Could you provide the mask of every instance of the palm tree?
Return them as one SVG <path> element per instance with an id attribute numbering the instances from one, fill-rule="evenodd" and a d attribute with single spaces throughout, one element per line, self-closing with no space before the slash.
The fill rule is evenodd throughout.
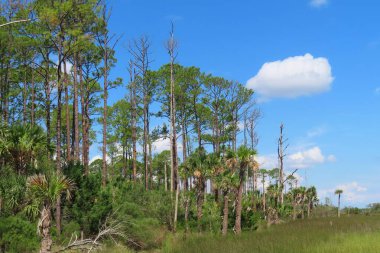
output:
<path id="1" fill-rule="evenodd" d="M 9 161 L 15 167 L 18 174 L 26 174 L 28 168 L 35 166 L 35 162 L 37 157 L 41 155 L 46 154 L 45 150 L 51 150 L 52 148 L 47 145 L 47 140 L 46 135 L 41 127 L 37 126 L 23 125 L 16 125 L 9 128 L 0 127 L 0 157 L 5 161 Z"/>
<path id="2" fill-rule="evenodd" d="M 300 204 L 302 206 L 301 215 L 302 213 L 302 218 L 304 218 L 304 209 L 303 211 L 304 204 L 306 197 L 306 188 L 304 187 L 300 187 L 296 188 L 293 188 L 290 193 L 292 201 L 293 213 L 293 220 L 295 220 L 297 216 L 297 209 Z"/>
<path id="3" fill-rule="evenodd" d="M 262 178 L 261 182 L 262 182 L 263 193 L 262 194 L 262 207 L 264 214 L 266 211 L 266 200 L 265 183 L 266 176 L 268 173 L 269 172 L 265 169 L 261 169 L 257 172 L 259 172 L 260 175 L 261 173 Z"/>
<path id="4" fill-rule="evenodd" d="M 196 192 L 197 217 L 198 223 L 198 227 L 199 233 L 201 230 L 201 219 L 203 215 L 203 206 L 206 183 L 208 173 L 207 168 L 207 164 L 206 160 L 207 158 L 205 149 L 201 147 L 195 150 L 188 158 L 186 162 L 188 164 L 188 168 L 193 172 L 194 179 L 194 184 Z"/>
<path id="5" fill-rule="evenodd" d="M 340 217 L 340 205 L 341 195 L 343 192 L 343 190 L 339 189 L 338 188 L 335 192 L 336 195 L 338 195 L 338 217 Z"/>
<path id="6" fill-rule="evenodd" d="M 69 179 L 60 172 L 56 172 L 46 175 L 39 174 L 28 177 L 27 182 L 27 193 L 30 199 L 32 199 L 34 205 L 38 205 L 40 210 L 40 218 L 38 224 L 38 233 L 42 236 L 40 253 L 47 253 L 51 252 L 52 238 L 51 240 L 50 232 L 52 216 L 52 208 L 55 204 L 58 198 L 65 192 L 66 199 L 71 199 L 71 193 L 74 189 L 74 185 L 73 181 Z"/>
<path id="7" fill-rule="evenodd" d="M 223 159 L 225 164 L 220 164 L 219 168 L 217 168 L 214 174 L 215 178 L 215 184 L 217 188 L 221 190 L 223 195 L 223 216 L 222 231 L 222 235 L 226 235 L 228 228 L 228 222 L 229 206 L 228 208 L 229 199 L 228 195 L 233 187 L 239 184 L 239 180 L 238 176 L 236 172 L 236 159 L 233 152 L 228 152 L 226 156 Z"/>
<path id="8" fill-rule="evenodd" d="M 241 232 L 241 221 L 242 201 L 243 187 L 244 185 L 245 177 L 247 169 L 250 167 L 252 160 L 253 156 L 256 152 L 253 150 L 244 146 L 240 146 L 238 149 L 236 154 L 238 159 L 239 167 L 238 166 L 239 172 L 238 170 L 239 176 L 239 185 L 237 190 L 236 203 L 235 229 L 236 234 L 240 234 Z"/>
<path id="9" fill-rule="evenodd" d="M 307 216 L 309 219 L 311 212 L 311 211 L 314 206 L 314 204 L 318 201 L 316 188 L 313 186 L 306 190 L 307 206 Z"/>

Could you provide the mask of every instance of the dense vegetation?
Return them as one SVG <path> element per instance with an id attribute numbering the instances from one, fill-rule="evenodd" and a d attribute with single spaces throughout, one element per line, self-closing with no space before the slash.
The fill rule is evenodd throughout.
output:
<path id="1" fill-rule="evenodd" d="M 260 113 L 254 101 L 254 92 L 238 82 L 207 74 L 197 67 L 180 66 L 175 59 L 178 51 L 173 25 L 166 46 L 168 57 L 159 69 L 151 69 L 150 40 L 144 36 L 131 41 L 127 52 L 130 58 L 126 80 L 111 77 L 110 72 L 117 61 L 114 48 L 121 38 L 109 31 L 108 22 L 110 15 L 105 2 L 68 0 L 62 1 L 35 0 L 30 2 L 10 1 L 0 6 L 0 156 L 0 252 L 44 252 L 76 250 L 91 250 L 115 241 L 132 250 L 148 250 L 160 248 L 177 235 L 201 234 L 224 235 L 256 230 L 267 224 L 276 224 L 287 220 L 340 214 L 340 208 L 319 205 L 315 186 L 307 188 L 299 185 L 293 171 L 285 171 L 283 165 L 287 145 L 282 124 L 278 139 L 278 168 L 262 168 L 256 160 L 258 138 L 255 129 Z M 182 246 L 173 240 L 173 252 L 183 252 L 213 245 L 233 251 L 235 237 L 229 236 L 222 239 L 210 237 L 214 244 L 204 245 L 203 237 L 193 237 Z M 90 146 L 101 140 L 102 158 L 90 162 Z M 125 93 L 125 98 L 108 105 L 108 93 L 113 87 Z M 171 146 L 161 152 L 155 152 L 154 144 L 168 139 Z M 275 229 L 286 235 L 287 224 Z M 248 234 L 238 239 L 251 244 Z M 271 237 L 269 230 L 255 236 Z M 102 128 L 101 138 L 97 136 L 98 125 Z M 338 199 L 344 193 L 337 189 Z M 297 229 L 295 223 L 288 229 Z M 152 130 L 151 121 L 157 122 Z M 353 213 L 362 211 L 347 209 Z"/>

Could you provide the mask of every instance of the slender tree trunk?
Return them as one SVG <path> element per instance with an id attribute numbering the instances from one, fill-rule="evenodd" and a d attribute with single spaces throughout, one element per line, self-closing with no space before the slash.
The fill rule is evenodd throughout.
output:
<path id="1" fill-rule="evenodd" d="M 256 191 L 256 175 L 257 177 L 255 170 L 253 170 L 252 173 L 252 208 L 255 212 L 256 210 L 256 195 L 255 197 Z"/>
<path id="2" fill-rule="evenodd" d="M 122 171 L 122 177 L 125 178 L 126 176 L 126 166 L 127 168 L 126 159 L 126 151 L 125 144 L 123 144 L 122 149 L 122 160 L 123 164 Z"/>
<path id="3" fill-rule="evenodd" d="M 279 182 L 278 186 L 280 191 L 280 205 L 282 206 L 284 202 L 284 165 L 283 161 L 285 154 L 284 155 L 284 150 L 283 129 L 284 127 L 282 123 L 281 122 L 280 129 L 280 136 L 278 142 L 278 154 L 279 170 L 280 168 L 279 175 Z"/>
<path id="4" fill-rule="evenodd" d="M 241 232 L 241 220 L 242 202 L 243 185 L 244 183 L 243 178 L 241 175 L 240 182 L 237 193 L 236 202 L 236 209 L 235 226 L 235 232 L 236 234 L 240 234 Z"/>
<path id="5" fill-rule="evenodd" d="M 169 190 L 168 189 L 167 184 L 167 163 L 165 159 L 164 167 L 164 171 L 165 175 L 164 176 L 164 183 L 165 191 Z"/>
<path id="6" fill-rule="evenodd" d="M 197 190 L 197 216 L 198 228 L 198 232 L 202 232 L 201 221 L 203 214 L 203 205 L 204 199 L 205 183 L 202 178 L 197 178 L 197 180 L 201 180 L 200 181 L 196 183 L 201 185 L 197 186 L 199 187 Z"/>
<path id="7" fill-rule="evenodd" d="M 60 51 L 59 54 L 58 58 L 59 62 L 57 70 L 57 93 L 58 91 L 57 100 L 57 113 L 56 134 L 57 134 L 56 141 L 56 162 L 57 172 L 61 172 L 61 120 L 62 104 L 61 99 L 62 93 L 61 72 L 62 55 L 62 51 Z M 56 222 L 57 234 L 60 235 L 61 231 L 61 199 L 60 195 L 57 199 L 56 206 Z M 62 50 L 62 45 L 61 48 Z"/>
<path id="8" fill-rule="evenodd" d="M 143 112 L 144 110 L 143 117 L 144 122 L 143 139 L 143 146 L 144 164 L 144 168 L 145 172 L 144 176 L 145 182 L 145 190 L 147 190 L 149 189 L 149 185 L 148 160 L 148 119 L 147 98 L 147 94 L 144 94 L 144 107 Z"/>
<path id="9" fill-rule="evenodd" d="M 83 73 L 81 65 L 79 65 L 79 76 L 80 80 L 79 80 L 81 103 L 81 110 L 82 132 L 82 161 L 84 168 L 84 174 L 87 175 L 89 174 L 89 170 L 88 147 L 89 143 L 88 138 L 88 127 L 89 123 L 88 114 L 89 116 L 88 107 L 88 103 L 89 103 L 88 99 L 87 88 L 86 89 L 85 84 L 83 81 Z"/>
<path id="10" fill-rule="evenodd" d="M 189 232 L 188 218 L 189 216 L 189 209 L 190 201 L 189 196 L 186 196 L 185 205 L 185 233 Z"/>
<path id="11" fill-rule="evenodd" d="M 65 98 L 66 118 L 66 156 L 68 161 L 71 161 L 72 159 L 71 149 L 70 144 L 71 146 L 70 137 L 70 133 L 71 135 L 70 128 L 70 116 L 69 99 L 69 95 L 68 78 L 66 66 L 66 59 L 63 63 L 64 69 L 64 82 Z"/>
<path id="12" fill-rule="evenodd" d="M 31 125 L 34 126 L 35 124 L 35 87 L 34 76 L 34 72 L 32 68 L 31 71 L 31 93 L 32 91 L 31 98 Z"/>
<path id="13" fill-rule="evenodd" d="M 136 124 L 137 114 L 136 95 L 136 85 L 133 78 L 132 74 L 133 70 L 132 69 L 130 74 L 131 76 L 131 94 L 132 114 L 132 123 L 131 121 L 132 129 L 132 162 L 133 178 L 134 182 L 136 182 L 137 164 L 137 144 L 136 146 L 137 140 L 137 133 Z"/>
<path id="14" fill-rule="evenodd" d="M 263 206 L 263 212 L 266 213 L 266 199 L 265 184 L 265 176 L 263 176 L 263 184 L 262 182 L 263 190 L 263 194 L 262 198 Z"/>
<path id="15" fill-rule="evenodd" d="M 224 206 L 223 209 L 223 218 L 222 231 L 222 235 L 227 235 L 228 227 L 228 217 L 229 209 L 228 204 L 229 200 L 228 199 L 228 191 L 223 191 Z"/>
<path id="16" fill-rule="evenodd" d="M 27 88 L 27 73 L 26 64 L 24 67 L 25 69 L 24 74 L 24 78 L 23 95 L 23 121 L 24 125 L 26 124 L 27 120 L 27 99 L 28 95 Z"/>
<path id="17" fill-rule="evenodd" d="M 338 198 L 338 216 L 340 219 L 340 200 L 341 196 L 339 193 Z"/>
<path id="18" fill-rule="evenodd" d="M 74 146 L 73 151 L 74 157 L 74 161 L 77 162 L 79 161 L 79 123 L 78 102 L 78 83 L 77 79 L 78 73 L 78 61 L 79 59 L 77 54 L 75 55 L 74 64 L 74 78 L 73 87 L 74 91 L 73 102 L 73 140 Z"/>
<path id="19" fill-rule="evenodd" d="M 108 88 L 108 48 L 107 50 L 108 42 L 107 44 L 108 39 L 107 37 L 104 47 L 104 77 L 103 76 L 104 80 L 103 86 L 104 90 L 103 99 L 103 136 L 102 157 L 103 158 L 102 165 L 102 186 L 105 187 L 107 183 L 107 160 L 106 162 L 107 156 L 107 110 Z"/>

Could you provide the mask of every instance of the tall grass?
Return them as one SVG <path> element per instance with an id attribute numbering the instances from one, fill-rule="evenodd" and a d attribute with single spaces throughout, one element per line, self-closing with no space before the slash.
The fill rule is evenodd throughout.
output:
<path id="1" fill-rule="evenodd" d="M 300 220 L 283 224 L 260 229 L 253 232 L 245 232 L 239 236 L 230 235 L 225 237 L 213 235 L 191 235 L 186 238 L 180 237 L 171 238 L 162 250 L 166 253 L 200 253 L 204 252 L 211 253 L 238 253 L 242 252 L 265 253 L 303 253 L 307 252 L 314 253 L 380 253 L 380 216 L 350 216 L 352 217 L 332 218 L 322 218 L 306 220 Z"/>

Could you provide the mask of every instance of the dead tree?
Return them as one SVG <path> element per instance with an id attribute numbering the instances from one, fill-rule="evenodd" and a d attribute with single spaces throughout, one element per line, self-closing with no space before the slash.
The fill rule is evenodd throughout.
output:
<path id="1" fill-rule="evenodd" d="M 143 97 L 143 137 L 143 150 L 145 173 L 145 189 L 148 190 L 149 188 L 149 173 L 151 164 L 149 162 L 149 145 L 150 141 L 149 130 L 149 123 L 150 119 L 149 112 L 149 107 L 152 100 L 152 92 L 154 88 L 152 83 L 149 81 L 147 76 L 150 63 L 151 63 L 150 57 L 150 44 L 149 39 L 145 36 L 141 36 L 138 40 L 134 40 L 132 45 L 130 46 L 129 51 L 133 58 L 133 62 L 137 70 L 140 77 L 140 82 L 141 84 L 140 89 L 142 93 Z M 133 97 L 134 100 L 132 106 L 136 108 L 136 98 L 135 93 Z M 136 83 L 132 82 L 135 88 Z M 135 108 L 132 109 L 135 110 Z"/>
<path id="2" fill-rule="evenodd" d="M 178 208 L 179 186 L 179 180 L 177 158 L 177 147 L 176 124 L 176 111 L 175 88 L 174 65 L 177 55 L 177 46 L 178 46 L 177 42 L 174 38 L 174 25 L 175 24 L 171 23 L 170 37 L 166 44 L 167 51 L 170 57 L 170 132 L 171 154 L 171 167 L 173 172 L 172 175 L 172 182 L 174 182 L 173 186 L 176 191 L 175 200 L 174 215 L 174 219 L 173 227 L 175 232 L 176 227 Z"/>
<path id="3" fill-rule="evenodd" d="M 284 127 L 283 123 L 281 123 L 280 128 L 280 136 L 278 140 L 278 158 L 279 170 L 279 174 L 278 187 L 280 191 L 279 200 L 281 206 L 283 205 L 284 199 L 284 159 L 286 156 L 286 149 L 288 148 L 287 139 L 284 139 L 283 132 Z"/>

